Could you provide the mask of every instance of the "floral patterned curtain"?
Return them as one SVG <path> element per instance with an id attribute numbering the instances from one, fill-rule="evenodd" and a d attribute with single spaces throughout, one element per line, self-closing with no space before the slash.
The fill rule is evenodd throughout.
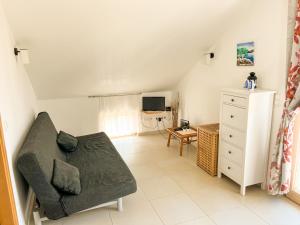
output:
<path id="1" fill-rule="evenodd" d="M 300 81 L 300 0 L 298 0 L 297 6 L 296 21 L 296 25 L 294 31 L 294 36 L 292 48 L 291 64 L 289 69 L 287 81 L 287 86 L 286 97 L 282 119 L 276 142 L 275 150 L 272 156 L 271 161 L 269 172 L 268 189 L 269 193 L 273 195 L 281 195 L 286 194 L 290 191 L 290 187 L 292 172 L 291 173 L 292 163 L 292 154 L 293 132 L 295 116 L 300 112 L 300 89 L 299 85 Z"/>

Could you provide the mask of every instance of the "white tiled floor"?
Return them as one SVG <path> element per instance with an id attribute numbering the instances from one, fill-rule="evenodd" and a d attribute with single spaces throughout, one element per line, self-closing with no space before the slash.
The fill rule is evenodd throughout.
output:
<path id="1" fill-rule="evenodd" d="M 129 137 L 112 140 L 137 179 L 138 189 L 137 193 L 131 195 L 124 198 L 124 212 L 118 212 L 114 207 L 98 209 L 80 214 L 75 215 L 56 221 L 47 222 L 43 224 L 72 225 L 168 225 L 266 225 L 300 225 L 300 206 L 295 205 L 286 198 L 282 198 L 269 196 L 257 187 L 251 187 L 247 189 L 247 193 L 245 197 L 239 196 L 239 187 L 234 183 L 228 179 L 224 178 L 220 179 L 208 175 L 195 165 L 195 149 L 191 147 L 184 149 L 184 157 L 179 157 L 178 147 L 178 143 L 173 140 L 170 148 L 166 148 L 166 139 L 161 135 L 150 135 L 152 136 Z"/>

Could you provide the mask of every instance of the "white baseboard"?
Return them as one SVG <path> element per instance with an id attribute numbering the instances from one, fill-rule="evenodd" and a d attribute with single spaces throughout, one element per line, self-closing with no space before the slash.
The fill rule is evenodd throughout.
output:
<path id="1" fill-rule="evenodd" d="M 155 135 L 154 134 L 166 133 L 166 131 L 164 130 L 158 130 L 160 131 L 156 130 L 154 131 L 145 131 L 138 133 L 138 136 Z"/>

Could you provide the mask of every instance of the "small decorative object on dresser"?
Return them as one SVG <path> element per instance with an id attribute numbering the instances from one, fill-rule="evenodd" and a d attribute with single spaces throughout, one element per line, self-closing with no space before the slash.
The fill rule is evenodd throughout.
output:
<path id="1" fill-rule="evenodd" d="M 244 88 L 251 89 L 253 90 L 257 88 L 257 78 L 255 74 L 255 72 L 251 72 L 246 81 L 245 82 Z"/>
<path id="2" fill-rule="evenodd" d="M 267 160 L 268 156 L 272 114 L 273 102 L 275 91 L 259 90 L 251 91 L 244 89 L 224 89 L 221 94 L 220 132 L 220 138 L 218 170 L 218 176 L 220 179 L 222 174 L 226 175 L 241 186 L 241 195 L 245 195 L 246 187 L 255 184 L 262 184 L 263 188 L 266 178 Z"/>
<path id="3" fill-rule="evenodd" d="M 198 152 L 197 150 L 197 165 L 205 171 L 212 176 L 216 176 L 217 174 L 218 154 L 218 150 L 219 128 L 219 124 L 209 124 L 205 125 L 202 125 L 197 128 Z"/>

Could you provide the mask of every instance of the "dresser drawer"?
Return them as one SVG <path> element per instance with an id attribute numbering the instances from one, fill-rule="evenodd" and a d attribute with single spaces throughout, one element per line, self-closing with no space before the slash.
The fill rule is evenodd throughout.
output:
<path id="1" fill-rule="evenodd" d="M 237 106 L 241 107 L 246 108 L 248 104 L 248 100 L 247 98 L 239 97 L 231 95 L 224 94 L 223 97 L 223 103 L 224 103 Z"/>
<path id="2" fill-rule="evenodd" d="M 222 116 L 222 121 L 223 123 L 243 131 L 246 129 L 247 121 L 247 113 L 246 109 L 230 105 L 224 104 L 223 103 Z"/>
<path id="3" fill-rule="evenodd" d="M 242 132 L 228 127 L 224 125 L 223 125 L 221 130 L 221 134 L 222 140 L 223 140 L 238 147 L 243 149 L 245 144 L 245 133 Z"/>
<path id="4" fill-rule="evenodd" d="M 221 167 L 222 173 L 223 173 L 230 178 L 236 182 L 240 184 L 241 184 L 243 171 L 242 172 L 242 167 L 241 167 L 234 163 L 228 160 L 224 157 L 221 157 Z"/>
<path id="5" fill-rule="evenodd" d="M 243 165 L 243 160 L 244 162 L 243 155 L 243 151 L 227 143 L 223 142 L 221 144 L 221 152 L 222 156 L 231 161 L 241 166 Z"/>

